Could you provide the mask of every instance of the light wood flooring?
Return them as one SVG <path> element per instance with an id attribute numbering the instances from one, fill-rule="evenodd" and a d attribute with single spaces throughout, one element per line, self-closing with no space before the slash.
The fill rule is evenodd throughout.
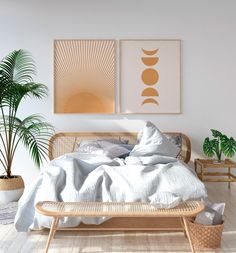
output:
<path id="1" fill-rule="evenodd" d="M 49 253 L 82 253 L 87 252 L 91 253 L 108 252 L 121 253 L 128 252 L 132 253 L 151 252 L 155 253 L 166 252 L 177 252 L 179 253 L 190 252 L 189 244 L 187 240 L 181 232 L 172 233 L 148 232 L 81 232 L 67 232 L 61 231 L 56 233 L 56 238 L 51 242 Z M 236 184 L 231 183 L 231 188 L 229 191 L 226 183 L 206 183 L 210 201 L 215 202 L 226 202 L 225 222 L 225 226 L 223 234 L 222 245 L 221 249 L 207 252 L 232 252 L 236 253 Z M 9 225 L 0 225 L 0 253 L 30 253 L 32 252 L 43 253 L 48 235 L 47 231 L 42 232 L 20 233 L 16 232 L 13 224 Z"/>

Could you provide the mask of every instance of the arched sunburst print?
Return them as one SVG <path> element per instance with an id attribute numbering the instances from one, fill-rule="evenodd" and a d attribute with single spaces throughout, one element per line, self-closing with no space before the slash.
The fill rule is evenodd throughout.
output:
<path id="1" fill-rule="evenodd" d="M 115 113 L 115 42 L 112 40 L 56 40 L 54 44 L 54 71 L 55 93 L 55 112 L 60 113 Z"/>

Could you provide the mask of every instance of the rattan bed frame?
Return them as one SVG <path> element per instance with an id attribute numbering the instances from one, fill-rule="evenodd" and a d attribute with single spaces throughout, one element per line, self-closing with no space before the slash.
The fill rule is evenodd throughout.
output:
<path id="1" fill-rule="evenodd" d="M 50 139 L 49 152 L 49 159 L 51 160 L 64 154 L 74 152 L 78 143 L 82 140 L 86 140 L 107 139 L 111 138 L 115 139 L 128 140 L 130 144 L 135 144 L 137 140 L 137 133 L 125 132 L 60 132 L 62 133 L 57 133 Z M 166 134 L 173 136 L 182 135 L 182 149 L 178 157 L 178 158 L 186 163 L 190 162 L 191 152 L 191 144 L 189 138 L 185 134 L 177 132 L 167 132 Z"/>
<path id="2" fill-rule="evenodd" d="M 129 143 L 135 144 L 137 140 L 137 133 L 123 132 L 63 132 L 55 134 L 50 140 L 49 149 L 49 159 L 51 160 L 67 153 L 73 152 L 76 148 L 77 144 L 82 140 L 89 140 L 106 139 L 113 138 L 122 140 L 129 140 Z M 172 217 L 163 219 L 158 217 L 154 218 L 150 217 L 138 218 L 133 217 L 125 218 L 115 217 L 105 222 L 100 225 L 89 225 L 81 224 L 78 229 L 85 230 L 171 230 L 178 231 L 183 229 L 180 219 Z M 189 138 L 184 134 L 177 132 L 169 132 L 165 134 L 174 136 L 178 135 L 182 135 L 182 149 L 178 157 L 178 158 L 186 163 L 190 162 L 191 152 L 191 144 Z"/>

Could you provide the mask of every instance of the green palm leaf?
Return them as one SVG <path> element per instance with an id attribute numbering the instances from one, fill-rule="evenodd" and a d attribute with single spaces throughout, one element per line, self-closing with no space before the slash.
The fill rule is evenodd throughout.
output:
<path id="1" fill-rule="evenodd" d="M 2 106 L 2 103 L 4 99 L 8 94 L 8 90 L 11 84 L 11 83 L 5 76 L 2 70 L 0 68 L 0 106 Z"/>
<path id="2" fill-rule="evenodd" d="M 52 125 L 46 122 L 44 122 L 42 117 L 38 115 L 31 115 L 23 120 L 23 121 L 18 120 L 18 124 L 15 128 L 15 132 L 18 136 L 18 137 L 29 151 L 32 158 L 35 163 L 39 168 L 42 163 L 44 161 L 42 160 L 47 158 L 47 154 L 49 142 L 48 141 L 49 137 L 51 136 L 54 131 Z"/>
<path id="3" fill-rule="evenodd" d="M 3 100 L 2 104 L 4 105 L 2 106 L 8 106 L 13 108 L 15 112 L 17 110 L 23 98 L 30 97 L 34 97 L 40 99 L 46 96 L 47 94 L 47 88 L 44 84 L 34 83 L 29 83 L 22 85 L 15 83 L 11 83 L 10 87 L 8 87 L 8 93 Z"/>
<path id="4" fill-rule="evenodd" d="M 2 70 L 3 74 L 7 79 L 17 83 L 24 83 L 33 82 L 33 77 L 36 73 L 36 70 L 34 62 L 30 54 L 27 52 L 23 50 L 16 50 L 6 56 L 0 63 L 0 69 Z"/>
<path id="5" fill-rule="evenodd" d="M 0 101 L 3 107 L 7 106 L 12 107 L 14 111 L 16 111 L 22 99 L 26 97 L 31 97 L 42 98 L 46 96 L 48 91 L 47 87 L 43 84 L 33 82 L 33 76 L 36 74 L 34 61 L 29 53 L 23 50 L 17 50 L 19 51 L 14 51 L 4 58 L 0 63 L 0 92 L 2 96 L 0 94 Z"/>

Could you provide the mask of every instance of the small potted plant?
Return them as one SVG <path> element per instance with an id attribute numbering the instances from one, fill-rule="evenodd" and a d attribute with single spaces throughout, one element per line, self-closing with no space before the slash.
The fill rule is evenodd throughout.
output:
<path id="1" fill-rule="evenodd" d="M 221 163 L 222 154 L 224 154 L 224 156 L 230 158 L 234 156 L 236 152 L 236 142 L 233 137 L 229 137 L 217 130 L 211 129 L 213 139 L 208 138 L 210 137 L 205 138 L 203 145 L 203 150 L 206 156 L 211 157 L 216 156 L 217 160 L 217 162 Z"/>
<path id="2" fill-rule="evenodd" d="M 53 134 L 53 127 L 42 119 L 39 115 L 31 115 L 22 119 L 18 113 L 18 109 L 23 100 L 28 97 L 32 97 L 40 99 L 47 95 L 47 87 L 43 84 L 37 83 L 32 80 L 35 73 L 35 64 L 30 54 L 22 50 L 12 52 L 0 61 L 0 171 L 6 172 L 0 176 L 0 202 L 8 202 L 18 200 L 22 194 L 24 189 L 24 183 L 21 176 L 12 174 L 12 164 L 15 153 L 20 142 L 29 150 L 31 157 L 37 166 L 40 166 L 43 160 L 47 158 L 48 138 Z"/>

